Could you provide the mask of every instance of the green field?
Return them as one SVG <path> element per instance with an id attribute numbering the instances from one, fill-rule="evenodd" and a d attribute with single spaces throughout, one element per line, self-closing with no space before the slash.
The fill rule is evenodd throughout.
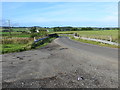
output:
<path id="1" fill-rule="evenodd" d="M 11 30 L 16 31 L 28 31 L 28 29 L 26 28 L 14 28 Z"/>
<path id="2" fill-rule="evenodd" d="M 12 28 L 12 31 L 27 31 L 27 29 L 25 28 Z M 1 31 L 6 29 L 0 28 L 0 32 Z"/>
<path id="3" fill-rule="evenodd" d="M 10 34 L 9 32 L 0 32 L 0 36 L 2 34 Z M 11 34 L 16 34 L 21 34 L 21 32 L 11 32 Z"/>
<path id="4" fill-rule="evenodd" d="M 28 29 L 24 28 L 12 28 L 12 30 L 11 34 L 17 34 L 21 34 L 23 32 L 16 32 L 19 31 L 28 31 Z M 6 30 L 1 28 L 0 29 L 0 35 L 5 34 L 10 34 L 9 32 L 2 32 L 2 30 Z M 8 29 L 7 28 L 7 30 L 8 30 Z"/>
<path id="5" fill-rule="evenodd" d="M 18 51 L 22 51 L 22 50 L 25 45 L 26 44 L 3 44 L 2 47 L 2 53 L 6 53 Z"/>
<path id="6" fill-rule="evenodd" d="M 111 36 L 113 42 L 117 42 L 118 44 L 118 30 L 100 30 L 98 31 L 65 31 L 55 32 L 53 33 L 64 34 L 72 34 L 76 33 L 80 36 L 82 37 L 93 38 L 97 39 L 108 40 L 109 42 Z"/>

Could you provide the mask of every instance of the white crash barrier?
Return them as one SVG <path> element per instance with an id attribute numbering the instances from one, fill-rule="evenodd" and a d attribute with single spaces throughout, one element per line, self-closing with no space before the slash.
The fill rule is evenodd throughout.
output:
<path id="1" fill-rule="evenodd" d="M 118 47 L 119 44 L 114 42 L 103 40 L 90 38 L 82 37 L 74 36 L 74 38 L 78 39 L 81 38 L 79 39 L 89 40 L 93 41 L 100 42 L 113 45 L 117 45 Z"/>

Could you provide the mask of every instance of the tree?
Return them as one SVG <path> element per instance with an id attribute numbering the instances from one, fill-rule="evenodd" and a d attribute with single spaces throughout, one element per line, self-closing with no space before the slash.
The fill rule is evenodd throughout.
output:
<path id="1" fill-rule="evenodd" d="M 61 28 L 59 27 L 55 27 L 52 29 L 56 32 L 57 31 L 61 31 Z"/>
<path id="2" fill-rule="evenodd" d="M 35 33 L 36 31 L 36 27 L 31 27 L 30 29 L 31 33 Z"/>
<path id="3" fill-rule="evenodd" d="M 76 28 L 72 28 L 72 31 L 78 31 L 80 29 Z"/>
<path id="4" fill-rule="evenodd" d="M 75 32 L 75 36 L 78 36 L 77 32 L 76 34 Z"/>
<path id="5" fill-rule="evenodd" d="M 41 32 L 39 32 L 42 37 L 47 36 L 47 30 L 44 28 L 40 28 L 39 31 Z"/>
<path id="6" fill-rule="evenodd" d="M 89 27 L 85 27 L 87 28 L 81 28 L 81 30 L 93 30 L 93 28 Z"/>

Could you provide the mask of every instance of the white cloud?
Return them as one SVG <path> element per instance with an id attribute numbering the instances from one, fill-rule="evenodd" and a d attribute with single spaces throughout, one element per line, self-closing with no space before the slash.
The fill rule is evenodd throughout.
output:
<path id="1" fill-rule="evenodd" d="M 17 19 L 19 18 L 13 20 L 16 21 L 20 22 L 24 21 L 24 23 L 31 23 L 29 22 L 34 23 L 48 23 L 55 22 L 53 23 L 58 22 L 65 22 L 63 23 L 67 22 L 65 23 L 72 22 L 77 22 L 75 23 L 84 22 L 93 22 L 108 23 L 117 23 L 118 21 L 118 17 L 112 16 L 107 16 L 103 18 L 89 18 L 81 17 L 77 17 L 69 18 L 71 17 L 65 18 L 67 17 L 54 18 L 40 17 L 28 18 L 30 17 L 26 18 L 21 18 Z"/>
<path id="2" fill-rule="evenodd" d="M 106 16 L 106 17 L 95 20 L 95 21 L 99 22 L 110 23 L 117 23 L 118 21 L 118 17 L 112 16 Z"/>
<path id="3" fill-rule="evenodd" d="M 50 6 L 52 7 L 47 7 L 42 10 L 42 11 L 46 10 L 44 11 L 46 12 L 41 12 L 40 9 L 31 10 L 29 15 L 28 12 L 25 16 L 25 14 L 22 16 L 13 17 L 13 20 L 19 22 L 17 23 L 22 23 L 22 22 L 27 24 L 28 23 L 34 23 L 32 24 L 37 23 L 37 24 L 42 23 L 44 24 L 49 23 L 47 24 L 56 23 L 60 23 L 58 24 L 65 23 L 67 24 L 72 23 L 76 24 L 81 23 L 83 23 L 90 24 L 94 22 L 95 25 L 96 23 L 96 22 L 100 24 L 103 24 L 104 23 L 108 25 L 109 24 L 114 24 L 114 26 L 118 22 L 117 9 L 115 5 L 113 6 L 112 7 L 110 3 L 110 5 L 106 5 L 104 9 L 103 10 L 98 8 L 91 8 L 87 7 L 87 9 L 88 11 L 84 11 L 84 8 L 82 10 L 81 8 L 82 12 L 82 14 L 81 12 L 79 13 L 77 12 L 81 9 L 79 8 L 75 8 L 77 7 L 73 8 L 75 7 L 70 8 L 70 5 L 65 5 L 63 4 L 64 5 L 59 4 L 61 5 Z M 92 11 L 94 12 L 93 16 L 90 16 L 89 11 Z M 57 8 L 55 11 L 54 8 Z M 78 15 L 75 15 L 76 14 L 78 13 Z M 98 13 L 95 12 L 99 11 L 98 12 Z M 84 14 L 83 12 L 85 12 L 85 14 Z M 35 12 L 40 12 L 38 13 Z M 89 15 L 84 15 L 87 14 Z M 102 14 L 101 12 L 102 10 Z M 74 15 L 72 15 L 73 13 Z"/>

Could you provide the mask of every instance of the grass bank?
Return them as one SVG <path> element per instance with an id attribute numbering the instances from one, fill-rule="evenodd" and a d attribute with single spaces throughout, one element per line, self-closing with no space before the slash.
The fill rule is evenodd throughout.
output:
<path id="1" fill-rule="evenodd" d="M 1 44 L 0 45 L 0 53 L 5 54 L 5 53 L 18 52 L 29 50 L 39 48 L 44 46 L 51 42 L 51 41 L 55 39 L 56 38 L 48 38 L 44 40 L 36 42 L 35 44 L 33 40 L 33 39 L 28 38 L 28 39 L 19 38 L 19 40 L 16 39 L 18 38 L 14 39 L 9 39 L 3 40 Z"/>
<path id="2" fill-rule="evenodd" d="M 46 39 L 36 42 L 34 42 L 31 46 L 32 49 L 34 49 L 42 47 L 52 42 L 55 38 L 46 38 Z"/>
<path id="3" fill-rule="evenodd" d="M 5 38 L 3 37 L 0 44 L 1 44 L 0 47 L 1 45 L 1 49 L 0 49 L 2 54 L 7 53 L 14 52 L 18 52 L 28 50 L 32 47 L 30 47 L 33 42 L 33 39 L 31 38 L 17 38 L 19 37 L 11 38 Z"/>

